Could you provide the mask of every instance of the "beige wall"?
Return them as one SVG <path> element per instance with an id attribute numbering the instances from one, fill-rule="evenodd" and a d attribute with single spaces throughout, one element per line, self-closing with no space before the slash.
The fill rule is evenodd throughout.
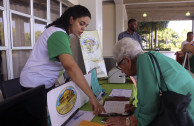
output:
<path id="1" fill-rule="evenodd" d="M 116 43 L 116 36 L 115 38 L 116 32 L 115 33 L 116 29 L 115 14 L 115 4 L 110 2 L 103 2 L 103 43 L 102 41 L 103 45 L 103 56 L 112 56 L 112 52 L 114 44 Z"/>

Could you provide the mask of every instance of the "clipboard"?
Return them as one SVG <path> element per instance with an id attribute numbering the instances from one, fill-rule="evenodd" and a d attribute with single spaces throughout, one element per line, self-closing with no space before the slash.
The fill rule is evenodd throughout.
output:
<path id="1" fill-rule="evenodd" d="M 130 99 L 125 97 L 118 97 L 116 98 L 105 98 L 104 103 L 103 101 L 103 105 L 105 109 L 107 112 L 108 113 L 103 113 L 97 115 L 103 117 L 118 116 L 127 116 L 128 114 L 124 112 L 125 106 L 125 104 L 130 104 Z M 111 109 L 113 110 L 115 111 L 111 111 Z M 106 104 L 107 103 L 109 104 Z M 107 108 L 108 107 L 110 108 Z"/>

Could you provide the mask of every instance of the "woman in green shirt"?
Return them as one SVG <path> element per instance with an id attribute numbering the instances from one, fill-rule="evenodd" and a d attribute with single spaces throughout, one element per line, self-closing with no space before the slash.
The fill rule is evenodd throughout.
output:
<path id="1" fill-rule="evenodd" d="M 125 117 L 120 117 L 110 118 L 106 123 L 107 126 L 121 126 L 119 125 L 126 126 L 128 125 L 133 126 L 147 126 L 153 121 L 157 114 L 159 109 L 159 100 L 158 93 L 159 91 L 155 77 L 153 66 L 148 54 L 143 52 L 139 43 L 134 40 L 130 38 L 124 38 L 118 42 L 115 46 L 114 51 L 114 57 L 118 63 L 118 67 L 121 71 L 129 76 L 137 75 L 137 101 L 138 99 L 137 107 L 135 110 L 134 115 L 126 119 Z M 151 51 L 151 52 L 157 59 L 166 83 L 169 90 L 177 93 L 185 95 L 189 92 L 192 94 L 194 91 L 194 80 L 186 70 L 177 62 L 171 58 L 167 57 L 160 53 Z M 194 95 L 190 95 L 192 100 L 189 106 L 188 105 L 188 110 L 193 120 L 194 118 Z"/>
<path id="2" fill-rule="evenodd" d="M 68 35 L 73 34 L 78 37 L 84 32 L 89 23 L 91 19 L 91 15 L 89 11 L 86 7 L 80 5 L 76 5 L 69 8 L 57 19 L 50 24 L 46 26 L 46 28 L 40 36 L 36 42 L 34 46 L 31 54 L 29 58 L 21 72 L 20 79 L 20 83 L 23 90 L 28 90 L 28 89 L 36 87 L 40 85 L 45 85 L 47 91 L 51 90 L 60 72 L 64 69 L 68 74 L 73 82 L 88 96 L 93 108 L 94 114 L 98 114 L 105 110 L 104 109 L 103 106 L 99 104 L 92 91 L 81 70 L 73 58 L 70 46 L 70 39 Z"/>

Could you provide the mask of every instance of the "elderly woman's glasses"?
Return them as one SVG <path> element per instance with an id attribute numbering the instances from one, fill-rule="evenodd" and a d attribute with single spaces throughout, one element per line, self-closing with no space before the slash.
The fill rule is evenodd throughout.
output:
<path id="1" fill-rule="evenodd" d="M 118 66 L 123 62 L 124 59 L 122 59 L 118 64 L 116 67 L 117 69 L 121 70 L 121 67 Z"/>

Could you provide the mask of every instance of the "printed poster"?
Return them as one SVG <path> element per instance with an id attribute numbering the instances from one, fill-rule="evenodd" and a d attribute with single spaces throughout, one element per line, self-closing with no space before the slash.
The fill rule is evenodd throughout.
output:
<path id="1" fill-rule="evenodd" d="M 84 31 L 82 35 L 81 34 L 80 43 L 81 46 L 84 62 L 87 74 L 90 71 L 94 68 L 96 68 L 97 73 L 97 77 L 107 77 L 106 67 L 105 66 L 104 59 L 102 54 L 101 43 L 99 38 L 98 33 L 97 31 Z"/>
<path id="2" fill-rule="evenodd" d="M 53 89 L 47 93 L 47 103 L 51 121 L 52 126 L 60 126 L 79 108 L 89 101 L 89 99 L 87 95 L 72 81 L 69 82 L 64 84 L 60 86 Z M 91 87 L 91 74 L 87 74 L 85 75 L 84 75 L 90 87 Z"/>

